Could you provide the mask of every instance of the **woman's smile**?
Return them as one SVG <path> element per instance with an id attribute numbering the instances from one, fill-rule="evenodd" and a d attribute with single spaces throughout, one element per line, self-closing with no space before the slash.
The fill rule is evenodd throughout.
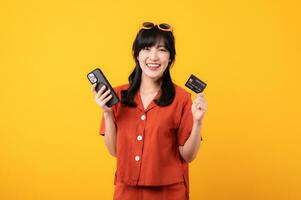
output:
<path id="1" fill-rule="evenodd" d="M 161 65 L 162 64 L 151 63 L 147 63 L 149 64 L 146 64 L 149 69 L 153 71 L 157 70 Z"/>

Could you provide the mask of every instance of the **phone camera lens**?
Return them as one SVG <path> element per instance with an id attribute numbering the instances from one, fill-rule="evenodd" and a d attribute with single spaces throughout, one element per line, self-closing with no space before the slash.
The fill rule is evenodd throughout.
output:
<path id="1" fill-rule="evenodd" d="M 97 79 L 93 73 L 90 73 L 88 76 L 89 79 L 92 83 L 96 83 L 97 81 Z"/>
<path id="2" fill-rule="evenodd" d="M 90 78 L 93 78 L 94 76 L 95 75 L 91 73 L 87 76 Z"/>

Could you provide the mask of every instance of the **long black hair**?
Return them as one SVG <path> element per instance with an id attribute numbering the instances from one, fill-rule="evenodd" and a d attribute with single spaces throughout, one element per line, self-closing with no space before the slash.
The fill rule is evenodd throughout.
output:
<path id="1" fill-rule="evenodd" d="M 157 105 L 162 106 L 167 106 L 171 104 L 175 96 L 175 88 L 171 78 L 170 71 L 170 67 L 174 64 L 176 52 L 175 47 L 175 41 L 173 33 L 170 31 L 163 31 L 159 29 L 157 25 L 150 29 L 141 29 L 137 34 L 132 47 L 133 55 L 136 65 L 134 69 L 128 78 L 129 86 L 127 90 L 121 90 L 121 103 L 126 105 L 130 107 L 135 107 L 138 105 L 134 101 L 135 94 L 136 94 L 140 87 L 142 71 L 140 67 L 139 62 L 137 58 L 139 54 L 140 50 L 146 47 L 151 47 L 153 46 L 162 39 L 163 39 L 165 47 L 170 53 L 170 60 L 166 69 L 165 70 L 161 79 L 162 80 L 161 91 L 161 96 L 157 99 L 154 100 Z"/>

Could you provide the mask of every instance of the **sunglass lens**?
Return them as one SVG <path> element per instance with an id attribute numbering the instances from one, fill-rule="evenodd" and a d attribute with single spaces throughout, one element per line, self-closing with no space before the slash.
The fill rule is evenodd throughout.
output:
<path id="1" fill-rule="evenodd" d="M 163 23 L 158 25 L 161 26 L 159 27 L 166 30 L 170 29 L 171 26 L 169 24 Z"/>
<path id="2" fill-rule="evenodd" d="M 147 28 L 152 28 L 154 25 L 154 23 L 150 22 L 145 22 L 144 21 L 143 26 Z"/>

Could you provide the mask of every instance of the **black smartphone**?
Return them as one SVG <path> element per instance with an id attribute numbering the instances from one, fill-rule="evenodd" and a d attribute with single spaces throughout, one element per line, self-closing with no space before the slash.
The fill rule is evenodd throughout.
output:
<path id="1" fill-rule="evenodd" d="M 109 107 L 111 107 L 116 104 L 120 101 L 117 95 L 107 79 L 103 73 L 99 68 L 94 69 L 94 70 L 87 74 L 87 77 L 91 84 L 97 83 L 96 87 L 95 88 L 97 92 L 100 90 L 103 85 L 107 86 L 104 92 L 108 89 L 109 89 L 111 90 L 112 98 L 105 104 Z"/>

